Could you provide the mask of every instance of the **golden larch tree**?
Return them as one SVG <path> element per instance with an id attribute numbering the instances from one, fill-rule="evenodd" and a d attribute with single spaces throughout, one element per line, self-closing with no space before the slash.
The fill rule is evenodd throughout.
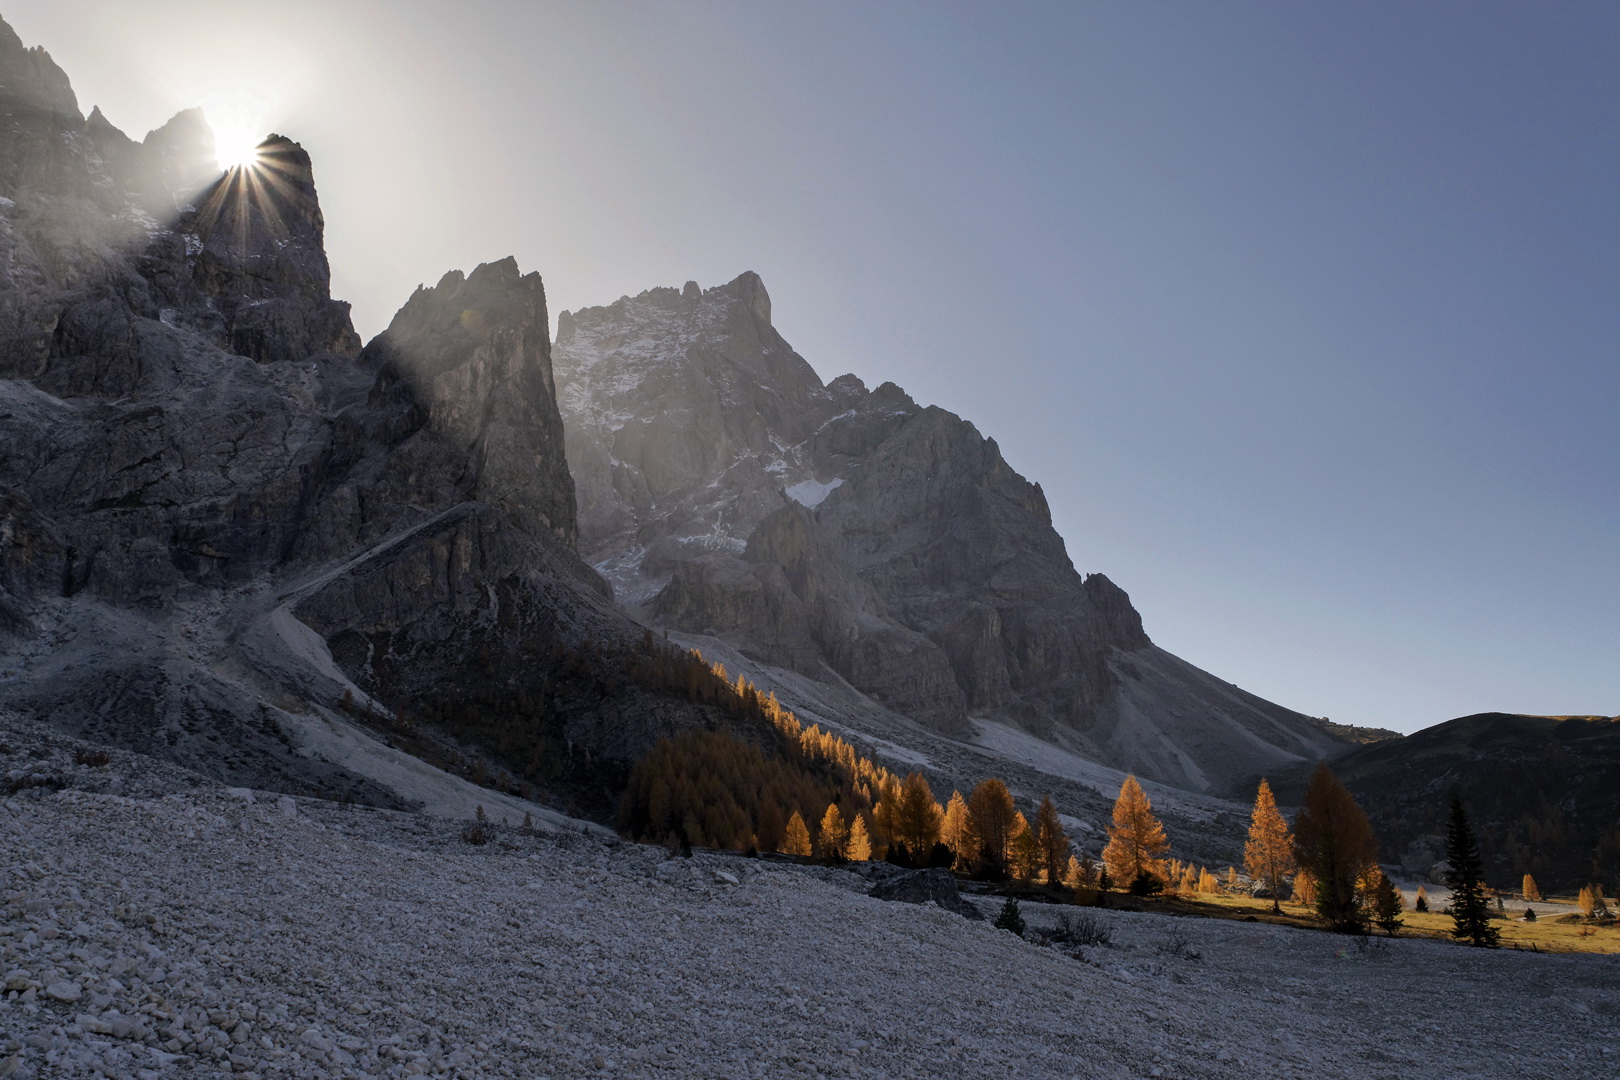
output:
<path id="1" fill-rule="evenodd" d="M 1522 897 L 1526 902 L 1540 901 L 1544 898 L 1531 874 L 1527 873 L 1522 876 Z"/>
<path id="2" fill-rule="evenodd" d="M 758 813 L 758 826 L 756 832 L 758 843 L 761 850 L 781 851 L 786 826 L 781 807 L 772 799 L 768 799 Z"/>
<path id="3" fill-rule="evenodd" d="M 1201 869 L 1196 890 L 1201 894 L 1213 895 L 1220 893 L 1220 885 L 1219 880 L 1215 874 L 1206 869 Z"/>
<path id="4" fill-rule="evenodd" d="M 1354 798 L 1325 763 L 1318 765 L 1304 793 L 1294 831 L 1295 858 L 1299 865 L 1310 870 L 1316 884 L 1316 906 L 1318 914 L 1336 931 L 1362 932 L 1368 920 L 1367 898 L 1357 886 L 1368 866 L 1377 863 L 1377 844 L 1369 821 Z"/>
<path id="5" fill-rule="evenodd" d="M 1309 869 L 1301 867 L 1296 873 L 1293 880 L 1290 899 L 1292 903 L 1306 907 L 1315 907 L 1317 900 L 1317 885 L 1315 877 Z"/>
<path id="6" fill-rule="evenodd" d="M 799 811 L 794 810 L 787 824 L 781 849 L 782 853 L 798 856 L 810 856 L 813 850 L 810 836 L 804 820 Z"/>
<path id="7" fill-rule="evenodd" d="M 1271 893 L 1274 913 L 1280 913 L 1280 900 L 1284 878 L 1295 869 L 1296 862 L 1287 822 L 1278 809 L 1268 781 L 1262 778 L 1252 813 L 1249 834 L 1245 849 L 1245 860 L 1247 873 Z"/>
<path id="8" fill-rule="evenodd" d="M 975 834 L 971 814 L 966 801 L 959 791 L 953 791 L 951 797 L 946 806 L 940 832 L 940 840 L 950 847 L 955 856 L 955 865 L 960 868 L 972 866 L 977 858 L 977 838 Z"/>
<path id="9" fill-rule="evenodd" d="M 849 830 L 836 803 L 830 803 L 821 821 L 818 836 L 818 845 L 822 857 L 834 861 L 841 861 L 847 858 Z"/>
<path id="10" fill-rule="evenodd" d="M 920 865 L 925 864 L 940 835 L 942 812 L 933 797 L 927 779 L 918 771 L 907 776 L 901 787 L 898 805 L 893 822 L 894 838 L 906 846 L 912 858 Z"/>
<path id="11" fill-rule="evenodd" d="M 1070 856 L 1068 837 L 1064 831 L 1056 809 L 1049 797 L 1043 795 L 1035 823 L 1037 852 L 1048 888 L 1057 889 L 1061 875 Z"/>
<path id="12" fill-rule="evenodd" d="M 1078 891 L 1086 887 L 1081 864 L 1075 856 L 1070 855 L 1062 880 L 1063 885 L 1071 890 Z"/>
<path id="13" fill-rule="evenodd" d="M 1022 812 L 1016 812 L 1008 846 L 1009 852 L 1009 860 L 1013 874 L 1021 882 L 1031 882 L 1039 869 L 1039 853 L 1035 832 Z"/>
<path id="14" fill-rule="evenodd" d="M 895 820 L 901 800 L 900 782 L 890 774 L 879 781 L 869 823 L 874 852 L 881 857 L 884 849 L 895 840 Z"/>
<path id="15" fill-rule="evenodd" d="M 968 805 L 977 843 L 979 859 L 990 877 L 1005 876 L 1008 859 L 1008 848 L 1017 811 L 1010 793 L 1003 782 L 996 778 L 990 778 L 977 785 L 969 796 Z"/>
<path id="16" fill-rule="evenodd" d="M 1113 809 L 1113 824 L 1108 828 L 1109 841 L 1103 852 L 1104 865 L 1114 885 L 1130 889 L 1140 881 L 1156 880 L 1163 884 L 1165 877 L 1164 858 L 1169 848 L 1169 842 L 1162 825 L 1153 814 L 1151 804 L 1134 775 L 1127 775 Z"/>
<path id="17" fill-rule="evenodd" d="M 1577 902 L 1577 907 L 1581 914 L 1588 918 L 1602 918 L 1607 916 L 1608 908 L 1605 896 L 1601 885 L 1592 884 L 1582 888 L 1578 893 Z"/>
<path id="18" fill-rule="evenodd" d="M 870 838 L 864 814 L 856 812 L 850 830 L 846 850 L 846 856 L 849 860 L 863 862 L 871 859 L 872 851 Z"/>

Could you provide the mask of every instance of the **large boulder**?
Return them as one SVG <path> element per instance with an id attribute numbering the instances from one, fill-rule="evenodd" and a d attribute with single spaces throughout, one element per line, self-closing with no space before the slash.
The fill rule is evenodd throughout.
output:
<path id="1" fill-rule="evenodd" d="M 984 916 L 975 906 L 960 895 L 956 880 L 948 869 L 931 868 L 906 872 L 875 884 L 869 892 L 870 896 L 883 900 L 917 904 L 932 903 L 972 920 L 983 920 Z"/>

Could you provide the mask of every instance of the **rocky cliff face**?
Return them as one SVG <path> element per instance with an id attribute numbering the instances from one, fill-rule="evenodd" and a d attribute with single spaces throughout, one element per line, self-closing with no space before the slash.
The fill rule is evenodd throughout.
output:
<path id="1" fill-rule="evenodd" d="M 80 734 L 168 757 L 235 782 L 399 801 L 376 748 L 342 726 L 347 712 L 429 750 L 470 743 L 502 769 L 562 785 L 606 808 L 601 760 L 627 761 L 665 733 L 715 718 L 676 686 L 678 658 L 612 601 L 679 633 L 710 634 L 863 710 L 906 717 L 957 743 L 982 737 L 973 720 L 1004 720 L 1095 757 L 1200 789 L 1274 761 L 1314 757 L 1330 742 L 1295 715 L 1237 691 L 1153 648 L 1126 596 L 1101 576 L 1075 573 L 1043 499 L 968 422 L 848 375 L 826 385 L 771 325 L 771 301 L 756 274 L 710 289 L 663 289 L 562 317 L 553 357 L 542 283 L 507 259 L 417 290 L 384 333 L 361 350 L 343 302 L 332 299 L 312 163 L 296 142 L 272 135 L 254 166 L 219 174 L 204 117 L 187 111 L 138 142 L 78 106 L 64 73 L 0 24 L 0 471 L 0 701 Z"/>
<path id="2" fill-rule="evenodd" d="M 920 406 L 893 383 L 870 390 L 853 374 L 824 383 L 770 325 L 770 302 L 756 274 L 714 288 L 655 289 L 608 306 L 560 314 L 555 360 L 570 461 L 580 493 L 582 550 L 634 611 L 671 630 L 720 638 L 755 660 L 825 681 L 845 681 L 877 703 L 951 737 L 973 739 L 972 717 L 1009 721 L 1043 738 L 1158 779 L 1199 790 L 1218 789 L 1269 765 L 1317 758 L 1338 743 L 1308 719 L 1232 688 L 1152 646 L 1126 594 L 1101 574 L 1079 575 L 1053 527 L 1043 491 L 1007 465 L 994 441 L 946 410 Z"/>
<path id="3" fill-rule="evenodd" d="M 343 302 L 331 299 L 321 213 L 309 156 L 292 140 L 272 135 L 253 166 L 219 174 L 204 117 L 188 111 L 136 143 L 95 112 L 84 118 L 62 71 L 0 23 L 0 370 L 0 703 L 78 734 L 164 756 L 233 782 L 401 803 L 384 749 L 347 730 L 342 712 L 443 721 L 409 728 L 469 740 L 495 756 L 521 742 L 520 775 L 591 781 L 580 759 L 629 756 L 703 712 L 607 670 L 645 643 L 643 629 L 614 608 L 602 580 L 575 554 L 576 508 L 552 377 L 543 285 L 507 259 L 417 290 L 387 330 L 362 351 Z M 331 749 L 366 745 L 357 757 Z"/>

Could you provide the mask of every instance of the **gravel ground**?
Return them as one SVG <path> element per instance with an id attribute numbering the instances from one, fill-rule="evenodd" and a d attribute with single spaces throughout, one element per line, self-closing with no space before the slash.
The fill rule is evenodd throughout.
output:
<path id="1" fill-rule="evenodd" d="M 31 786 L 0 802 L 0 977 L 0 1077 L 300 1076 L 727 1077 L 827 1076 L 1320 1078 L 1613 1076 L 1620 1072 L 1620 966 L 1613 958 L 1492 952 L 1406 939 L 1362 949 L 1344 937 L 1260 925 L 1098 911 L 1114 942 L 1077 950 L 1035 944 L 939 909 L 870 900 L 856 874 L 705 855 L 690 859 L 602 838 L 503 829 L 484 847 L 460 840 L 461 822 L 214 788 L 142 795 Z M 1031 928 L 1047 927 L 1063 908 L 1026 905 Z"/>

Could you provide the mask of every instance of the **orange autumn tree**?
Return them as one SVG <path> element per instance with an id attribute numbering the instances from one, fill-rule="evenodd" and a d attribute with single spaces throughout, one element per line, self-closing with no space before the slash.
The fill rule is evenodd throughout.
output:
<path id="1" fill-rule="evenodd" d="M 1280 901 L 1283 879 L 1296 868 L 1293 844 L 1286 821 L 1278 809 L 1269 783 L 1262 778 L 1252 814 L 1248 840 L 1245 846 L 1245 865 L 1250 877 L 1262 883 L 1272 896 L 1274 913 L 1281 913 Z"/>
<path id="2" fill-rule="evenodd" d="M 900 789 L 898 804 L 894 812 L 892 827 L 895 840 L 904 844 L 912 859 L 917 865 L 925 865 L 940 836 L 942 813 L 934 799 L 927 779 L 919 772 L 914 772 L 906 777 Z"/>
<path id="3" fill-rule="evenodd" d="M 973 825 L 980 864 L 985 874 L 992 878 L 1003 878 L 1007 872 L 1008 850 L 1017 811 L 1010 793 L 1000 779 L 990 778 L 978 784 L 968 798 L 968 807 Z"/>
<path id="4" fill-rule="evenodd" d="M 781 848 L 782 853 L 798 856 L 808 856 L 812 854 L 812 845 L 806 824 L 799 811 L 794 810 L 788 822 Z"/>
<path id="5" fill-rule="evenodd" d="M 872 848 L 864 814 L 856 812 L 849 833 L 846 850 L 846 857 L 851 861 L 864 862 L 871 858 Z"/>
<path id="6" fill-rule="evenodd" d="M 1314 908 L 1317 902 L 1317 883 L 1314 875 L 1309 868 L 1301 866 L 1294 877 L 1290 899 L 1292 903 L 1309 908 Z M 1420 905 L 1425 894 L 1420 887 L 1419 894 Z M 1427 910 L 1420 906 L 1417 910 Z"/>
<path id="7" fill-rule="evenodd" d="M 972 819 L 967 803 L 959 791 L 953 791 L 946 807 L 939 838 L 953 851 L 956 868 L 963 869 L 969 867 L 975 862 L 978 853 L 977 842 Z"/>
<path id="8" fill-rule="evenodd" d="M 1137 892 L 1153 890 L 1155 885 L 1162 887 L 1165 879 L 1164 858 L 1169 849 L 1169 842 L 1162 825 L 1153 814 L 1151 804 L 1134 775 L 1127 775 L 1113 809 L 1113 822 L 1108 831 L 1109 841 L 1102 854 L 1109 877 L 1116 883 Z"/>
<path id="9" fill-rule="evenodd" d="M 1309 869 L 1315 881 L 1317 913 L 1336 931 L 1360 933 L 1364 930 L 1370 916 L 1358 885 L 1367 867 L 1377 864 L 1377 843 L 1368 819 L 1352 795 L 1324 763 L 1318 765 L 1304 793 L 1295 825 L 1295 859 L 1302 868 Z"/>
<path id="10" fill-rule="evenodd" d="M 1049 797 L 1043 796 L 1038 811 L 1035 825 L 1038 856 L 1047 886 L 1054 890 L 1058 887 L 1069 856 L 1069 840 L 1063 829 L 1056 809 Z"/>
<path id="11" fill-rule="evenodd" d="M 1543 897 L 1532 875 L 1525 872 L 1522 881 L 1522 897 L 1526 902 L 1541 901 Z"/>
<path id="12" fill-rule="evenodd" d="M 821 856 L 829 861 L 840 862 L 848 857 L 849 830 L 836 803 L 831 803 L 828 807 L 821 821 L 819 830 L 818 843 Z"/>
<path id="13" fill-rule="evenodd" d="M 1039 855 L 1034 831 L 1023 813 L 1015 810 L 1011 835 L 1008 844 L 1009 862 L 1013 875 L 1018 881 L 1027 883 L 1032 881 L 1038 869 Z"/>

